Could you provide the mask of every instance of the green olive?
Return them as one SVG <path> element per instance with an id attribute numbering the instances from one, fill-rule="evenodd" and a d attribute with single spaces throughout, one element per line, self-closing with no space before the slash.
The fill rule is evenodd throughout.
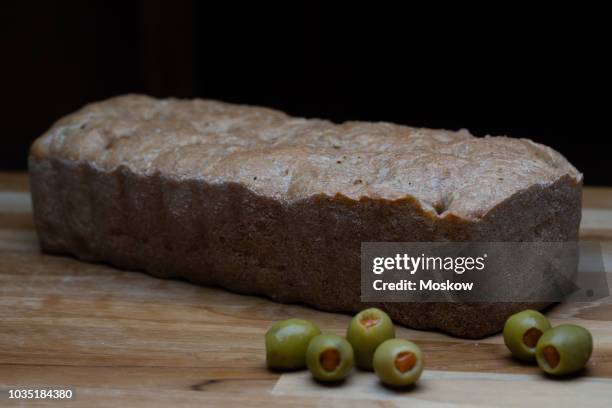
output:
<path id="1" fill-rule="evenodd" d="M 311 339 L 321 333 L 320 329 L 312 323 L 302 319 L 291 318 L 274 324 L 267 332 L 265 336 L 266 354 L 266 362 L 268 367 L 277 370 L 293 370 L 305 367 L 305 356 L 306 350 Z"/>
<path id="2" fill-rule="evenodd" d="M 530 310 L 524 310 L 509 317 L 504 325 L 503 334 L 505 344 L 515 357 L 523 361 L 529 362 L 535 360 L 536 346 L 540 338 L 551 326 L 547 318 L 538 311 Z"/>
<path id="3" fill-rule="evenodd" d="M 580 326 L 569 324 L 564 324 L 553 328 L 544 333 L 538 342 L 536 352 L 536 359 L 539 366 L 544 372 L 554 375 L 561 375 L 570 374 L 580 370 L 584 367 L 592 354 L 593 344 L 591 333 L 586 329 Z"/>
<path id="4" fill-rule="evenodd" d="M 412 342 L 401 339 L 389 339 L 381 344 L 375 351 L 373 359 L 373 364 L 374 370 L 382 382 L 388 385 L 397 387 L 406 386 L 412 384 L 418 380 L 422 373 L 424 366 L 423 354 L 420 348 Z"/>
<path id="5" fill-rule="evenodd" d="M 354 354 L 352 347 L 347 340 L 339 336 L 331 334 L 320 334 L 312 339 L 306 351 L 306 363 L 314 378 L 320 381 L 329 382 L 335 382 L 340 381 L 347 377 L 353 366 Z"/>
<path id="6" fill-rule="evenodd" d="M 353 347 L 355 355 L 355 363 L 361 370 L 373 370 L 372 361 L 374 353 L 378 346 L 386 340 L 396 337 L 393 323 L 387 314 L 382 310 L 375 308 L 370 308 L 362 311 L 353 317 L 348 327 L 346 337 Z"/>

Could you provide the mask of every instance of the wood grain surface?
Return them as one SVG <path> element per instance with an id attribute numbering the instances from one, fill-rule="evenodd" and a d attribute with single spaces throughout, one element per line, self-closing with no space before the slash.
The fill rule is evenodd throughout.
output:
<path id="1" fill-rule="evenodd" d="M 158 279 L 139 272 L 118 270 L 104 265 L 79 262 L 69 257 L 44 255 L 40 252 L 33 227 L 27 176 L 19 173 L 0 173 L 0 406 L 166 407 L 237 406 L 285 407 L 290 406 L 415 407 L 482 406 L 601 406 L 612 407 L 612 301 L 610 297 L 591 303 L 565 303 L 552 308 L 547 312 L 553 323 L 572 322 L 583 325 L 593 332 L 595 346 L 594 354 L 582 376 L 559 381 L 542 376 L 536 367 L 517 363 L 509 355 L 499 335 L 476 341 L 458 339 L 439 333 L 398 328 L 398 336 L 413 340 L 423 347 L 426 357 L 426 372 L 416 388 L 400 392 L 380 386 L 374 374 L 355 372 L 343 386 L 332 387 L 315 384 L 306 372 L 281 374 L 265 369 L 263 335 L 272 322 L 291 317 L 302 317 L 316 322 L 324 331 L 343 334 L 350 319 L 349 315 L 325 313 L 297 305 L 282 305 L 263 298 L 238 295 L 220 289 L 200 287 L 179 281 Z M 612 188 L 585 188 L 581 239 L 601 239 L 608 282 L 612 277 Z M 71 389 L 74 393 L 72 400 L 8 400 L 8 389 L 44 389 Z"/>

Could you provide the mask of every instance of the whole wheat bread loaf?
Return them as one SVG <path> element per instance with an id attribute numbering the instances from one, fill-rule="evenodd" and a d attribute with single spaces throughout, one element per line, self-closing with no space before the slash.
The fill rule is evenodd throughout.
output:
<path id="1" fill-rule="evenodd" d="M 556 151 L 528 140 L 503 137 L 475 138 L 466 131 L 459 132 L 414 128 L 387 123 L 348 122 L 339 125 L 323 120 L 295 118 L 270 109 L 202 100 L 157 99 L 138 95 L 127 95 L 91 104 L 62 119 L 32 145 L 29 162 L 35 222 L 44 251 L 71 254 L 83 260 L 107 262 L 121 268 L 143 270 L 158 276 L 183 278 L 203 285 L 217 285 L 240 293 L 264 295 L 281 302 L 302 302 L 324 310 L 354 312 L 366 306 L 360 303 L 360 243 L 368 241 L 577 241 L 581 210 L 582 175 Z M 543 308 L 542 303 L 390 303 L 382 305 L 396 322 L 415 328 L 441 330 L 458 336 L 477 338 L 499 331 L 508 315 L 524 307 Z"/>

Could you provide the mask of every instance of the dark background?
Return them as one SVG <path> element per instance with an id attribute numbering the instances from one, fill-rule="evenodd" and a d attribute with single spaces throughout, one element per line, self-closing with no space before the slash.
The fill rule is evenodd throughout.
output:
<path id="1" fill-rule="evenodd" d="M 342 121 L 350 119 L 390 121 L 410 125 L 452 129 L 467 128 L 477 135 L 498 134 L 525 137 L 553 146 L 585 173 L 586 184 L 612 184 L 609 152 L 612 82 L 612 64 L 607 60 L 612 48 L 612 24 L 607 11 L 550 8 L 546 10 L 450 10 L 439 3 L 436 10 L 382 3 L 291 2 L 268 3 L 148 1 L 101 2 L 5 1 L 0 2 L 0 101 L 1 169 L 25 169 L 28 145 L 57 119 L 89 102 L 128 92 L 148 93 L 157 96 L 202 97 L 269 106 L 297 115 Z"/>

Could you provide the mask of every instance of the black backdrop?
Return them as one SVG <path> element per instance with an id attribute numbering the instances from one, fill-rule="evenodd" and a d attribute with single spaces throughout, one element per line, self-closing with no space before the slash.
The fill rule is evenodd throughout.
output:
<path id="1" fill-rule="evenodd" d="M 57 119 L 88 102 L 127 92 L 141 92 L 158 96 L 203 97 L 275 107 L 295 115 L 326 118 L 338 121 L 350 119 L 391 121 L 410 125 L 452 129 L 467 128 L 477 135 L 498 134 L 525 137 L 553 146 L 584 172 L 587 184 L 612 184 L 608 143 L 610 133 L 612 66 L 608 59 L 612 46 L 612 24 L 604 10 L 558 10 L 558 6 L 539 13 L 534 10 L 449 10 L 440 4 L 433 11 L 395 3 L 280 2 L 276 3 L 250 2 L 147 1 L 103 2 L 1 1 L 0 6 L 0 132 L 2 139 L 0 169 L 25 169 L 28 145 Z"/>

